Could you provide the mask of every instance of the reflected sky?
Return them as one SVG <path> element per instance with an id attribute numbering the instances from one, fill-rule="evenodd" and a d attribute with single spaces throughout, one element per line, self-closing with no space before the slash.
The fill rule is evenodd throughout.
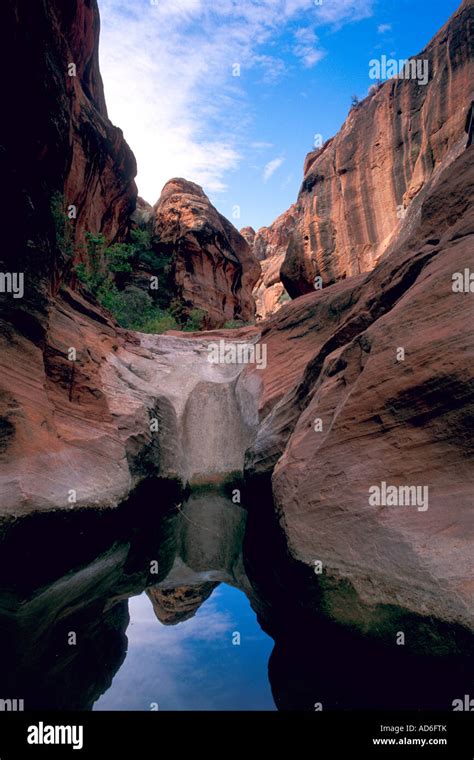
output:
<path id="1" fill-rule="evenodd" d="M 94 710 L 150 710 L 151 703 L 158 703 L 160 710 L 274 710 L 275 706 L 268 681 L 268 661 L 274 642 L 261 629 L 244 593 L 226 584 L 220 584 L 191 619 L 174 625 L 163 625 L 156 617 L 150 600 L 145 593 L 129 600 L 130 624 L 127 630 L 128 650 L 125 662 L 114 678 L 111 687 L 94 705 Z M 240 645 L 232 644 L 234 632 L 240 632 Z"/>

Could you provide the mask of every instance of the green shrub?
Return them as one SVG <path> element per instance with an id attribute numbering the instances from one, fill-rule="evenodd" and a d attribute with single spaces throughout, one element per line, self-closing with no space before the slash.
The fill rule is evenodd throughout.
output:
<path id="1" fill-rule="evenodd" d="M 151 235 L 147 230 L 138 228 L 131 231 L 130 236 L 135 247 L 139 251 L 143 251 L 147 250 L 151 248 Z"/>
<path id="2" fill-rule="evenodd" d="M 101 286 L 103 286 L 108 276 L 103 267 L 103 254 L 106 241 L 104 235 L 100 233 L 97 234 L 88 232 L 85 234 L 86 240 L 86 247 L 88 263 L 87 271 L 84 276 L 86 277 L 86 283 L 95 296 Z"/>
<path id="3" fill-rule="evenodd" d="M 132 286 L 123 291 L 118 293 L 118 298 L 116 301 L 116 305 L 113 311 L 120 325 L 128 329 L 138 330 L 142 330 L 143 325 L 147 323 L 154 314 L 155 311 L 152 300 L 149 294 L 139 288 Z"/>
<path id="4" fill-rule="evenodd" d="M 80 263 L 75 266 L 75 271 L 78 278 L 80 282 L 88 287 L 89 285 L 89 276 L 88 272 L 84 263 Z"/>
<path id="5" fill-rule="evenodd" d="M 256 323 L 253 321 L 229 320 L 222 325 L 222 329 L 236 329 L 254 325 Z"/>
<path id="6" fill-rule="evenodd" d="M 180 328 L 173 316 L 168 312 L 166 312 L 156 309 L 153 315 L 144 322 L 138 330 L 142 332 L 156 334 L 160 334 L 170 330 L 179 330 Z"/>
<path id="7" fill-rule="evenodd" d="M 102 234 L 86 233 L 86 262 L 76 265 L 75 270 L 79 281 L 86 287 L 102 306 L 110 312 L 122 328 L 157 334 L 173 329 L 178 330 L 197 331 L 203 329 L 207 313 L 200 309 L 194 309 L 190 312 L 188 307 L 173 296 L 173 288 L 170 279 L 172 255 L 166 253 L 158 257 L 150 247 L 150 234 L 144 230 L 134 230 L 131 234 L 132 243 L 118 243 L 108 246 Z M 154 274 L 159 275 L 160 288 L 156 296 L 130 283 L 129 275 L 134 272 L 139 262 Z"/>
<path id="8" fill-rule="evenodd" d="M 206 319 L 207 315 L 206 310 L 196 308 L 191 310 L 188 316 L 184 327 L 184 331 L 191 332 L 200 331 L 204 329 Z"/>
<path id="9" fill-rule="evenodd" d="M 153 272 L 158 272 L 163 271 L 165 267 L 163 263 L 153 250 L 147 250 L 138 253 L 138 261 L 147 269 Z"/>
<path id="10" fill-rule="evenodd" d="M 117 243 L 107 248 L 105 252 L 106 264 L 109 271 L 116 273 L 131 273 L 134 271 L 130 261 L 136 253 L 134 246 L 124 243 Z"/>

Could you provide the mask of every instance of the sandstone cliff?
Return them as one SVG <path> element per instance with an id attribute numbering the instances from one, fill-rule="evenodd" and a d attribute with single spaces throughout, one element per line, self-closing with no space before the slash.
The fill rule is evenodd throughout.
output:
<path id="1" fill-rule="evenodd" d="M 25 299 L 21 302 L 6 298 L 5 308 L 23 313 L 22 320 L 30 322 L 35 308 L 44 308 L 51 293 L 56 293 L 61 281 L 70 272 L 73 261 L 81 257 L 80 245 L 83 241 L 85 231 L 102 232 L 110 239 L 118 239 L 126 233 L 136 197 L 134 178 L 136 171 L 135 159 L 123 138 L 122 132 L 108 121 L 98 63 L 99 18 L 96 0 L 80 0 L 67 4 L 55 0 L 30 3 L 23 0 L 7 0 L 1 7 L 2 51 L 3 89 L 9 112 L 0 125 L 0 160 L 3 179 L 8 190 L 1 208 L 3 236 L 1 269 L 5 271 L 25 273 Z M 64 207 L 75 206 L 77 218 L 71 221 L 72 240 L 65 241 L 52 210 L 54 197 L 60 198 Z M 15 76 L 6 76 L 7 71 L 15 71 Z"/>
<path id="2" fill-rule="evenodd" d="M 120 132 L 107 118 L 98 63 L 99 16 L 95 0 L 78 0 L 67 5 L 57 1 L 33 3 L 9 0 L 1 6 L 2 54 L 8 51 L 10 59 L 2 62 L 3 89 L 8 105 L 8 116 L 0 124 L 0 160 L 3 178 L 8 190 L 0 209 L 3 234 L 0 271 L 24 276 L 24 296 L 16 299 L 11 291 L 0 294 L 0 357 L 1 369 L 0 414 L 1 512 L 19 514 L 28 502 L 33 507 L 67 505 L 68 494 L 98 461 L 111 461 L 110 476 L 105 473 L 104 488 L 110 488 L 109 503 L 115 501 L 118 469 L 116 435 L 98 374 L 104 355 L 120 342 L 114 327 L 98 308 L 64 286 L 79 253 L 85 230 L 105 233 L 109 239 L 124 237 L 135 202 L 135 161 Z M 68 239 L 59 228 L 64 210 L 52 207 L 55 196 L 76 207 L 77 218 L 71 222 L 72 236 Z M 86 500 L 93 504 L 95 497 L 84 480 Z M 15 71 L 15 77 L 5 76 L 10 69 Z M 77 353 L 74 361 L 70 349 Z"/>
<path id="3" fill-rule="evenodd" d="M 176 299 L 186 310 L 198 309 L 205 312 L 205 328 L 210 329 L 222 326 L 226 321 L 239 320 L 243 322 L 252 321 L 255 315 L 255 307 L 252 291 L 260 273 L 260 268 L 247 242 L 234 226 L 214 208 L 201 188 L 197 185 L 183 179 L 173 179 L 166 184 L 159 199 L 153 208 L 152 233 L 152 245 L 157 256 L 168 258 L 170 262 L 172 289 Z"/>
<path id="4" fill-rule="evenodd" d="M 260 375 L 261 426 L 246 459 L 248 476 L 271 475 L 275 503 L 292 555 L 310 567 L 321 560 L 323 571 L 314 579 L 321 593 L 321 606 L 330 617 L 375 633 L 382 622 L 395 626 L 399 609 L 473 627 L 472 589 L 474 582 L 470 547 L 474 534 L 471 503 L 474 484 L 472 417 L 474 411 L 473 338 L 474 306 L 472 287 L 456 293 L 452 276 L 470 269 L 474 239 L 474 160 L 471 146 L 441 174 L 422 204 L 409 237 L 393 243 L 375 270 L 297 299 L 265 323 L 262 336 L 268 350 L 268 369 Z M 372 506 L 369 502 L 370 487 L 383 483 L 426 486 L 430 502 L 425 510 L 413 506 Z"/>
<path id="5" fill-rule="evenodd" d="M 412 79 L 388 80 L 351 111 L 340 132 L 320 149 L 309 154 L 305 161 L 304 176 L 295 211 L 297 221 L 294 233 L 289 239 L 286 255 L 281 271 L 282 282 L 292 298 L 311 291 L 315 276 L 321 276 L 324 284 L 371 270 L 389 246 L 411 223 L 411 206 L 430 178 L 455 158 L 466 143 L 464 124 L 474 92 L 473 0 L 464 0 L 458 11 L 416 58 L 428 61 L 429 81 L 425 86 Z"/>

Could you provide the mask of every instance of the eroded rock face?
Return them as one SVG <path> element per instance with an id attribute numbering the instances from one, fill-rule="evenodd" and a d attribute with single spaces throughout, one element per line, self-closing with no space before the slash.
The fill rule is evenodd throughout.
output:
<path id="1" fill-rule="evenodd" d="M 67 290 L 58 296 L 80 255 L 80 246 L 85 231 L 102 232 L 110 239 L 125 235 L 136 195 L 134 158 L 121 133 L 108 121 L 98 63 L 99 16 L 95 0 L 81 0 L 67 5 L 56 1 L 31 4 L 20 0 L 3 3 L 0 13 L 5 44 L 0 46 L 10 57 L 3 70 L 14 69 L 15 77 L 5 77 L 4 92 L 8 102 L 8 116 L 0 124 L 0 165 L 8 191 L 0 210 L 3 232 L 0 271 L 21 273 L 24 278 L 24 296 L 16 299 L 11 293 L 0 293 L 0 359 L 2 367 L 0 394 L 0 439 L 2 512 L 19 514 L 30 501 L 38 506 L 67 504 L 67 490 L 75 488 L 74 466 L 79 479 L 85 474 L 85 501 L 95 502 L 86 471 L 99 468 L 99 460 L 107 462 L 104 484 L 110 491 L 111 504 L 123 486 L 120 461 L 113 462 L 117 456 L 116 435 L 98 377 L 98 366 L 117 340 L 117 332 L 100 309 Z M 77 208 L 70 250 L 66 249 L 50 206 L 55 193 Z M 68 360 L 69 348 L 77 351 L 77 361 Z"/>
<path id="2" fill-rule="evenodd" d="M 241 367 L 214 368 L 208 361 L 207 344 L 169 338 L 150 340 L 119 330 L 107 314 L 83 293 L 72 292 L 66 285 L 73 266 L 81 256 L 80 244 L 86 231 L 102 232 L 108 240 L 125 238 L 135 204 L 135 161 L 120 132 L 108 121 L 97 57 L 99 22 L 96 0 L 81 0 L 67 7 L 59 2 L 30 4 L 20 0 L 1 5 L 2 31 L 12 42 L 13 57 L 3 69 L 13 66 L 17 76 L 5 83 L 10 116 L 1 123 L 0 159 L 9 194 L 1 209 L 4 233 L 0 271 L 24 274 L 24 296 L 17 299 L 10 293 L 0 294 L 0 479 L 1 515 L 8 516 L 59 508 L 116 507 L 143 478 L 163 472 L 181 479 L 219 479 L 242 466 L 251 428 L 245 421 L 240 426 L 240 403 L 234 390 Z M 222 319 L 252 316 L 251 288 L 259 271 L 243 238 L 212 206 L 198 187 L 169 183 L 162 198 L 175 226 L 166 241 L 179 247 L 177 278 L 184 294 L 200 293 L 194 306 L 208 307 L 213 293 L 215 317 L 219 308 Z M 77 207 L 74 238 L 67 252 L 50 205 L 56 192 Z M 203 437 L 197 407 L 188 396 L 196 386 L 199 398 L 205 390 L 214 401 L 215 423 Z M 135 223 L 149 225 L 165 218 L 140 199 Z M 188 266 L 195 252 L 201 260 L 202 274 L 212 280 L 188 279 Z M 28 99 L 17 83 L 22 77 L 28 84 Z M 159 419 L 160 430 L 151 431 L 151 419 Z M 186 454 L 185 441 L 193 442 L 193 454 Z M 173 202 L 177 201 L 179 210 L 175 216 Z"/>
<path id="3" fill-rule="evenodd" d="M 297 223 L 281 270 L 281 280 L 292 298 L 311 291 L 315 277 L 320 276 L 325 284 L 371 270 L 394 239 L 398 238 L 405 227 L 411 228 L 411 205 L 430 178 L 453 160 L 466 143 L 465 122 L 474 91 L 473 0 L 465 0 L 458 11 L 425 49 L 415 58 L 429 61 L 429 82 L 425 87 L 410 79 L 386 81 L 376 92 L 352 109 L 340 132 L 320 149 L 307 155 L 304 170 L 304 178 L 296 206 Z"/>
<path id="4" fill-rule="evenodd" d="M 2 514 L 17 514 L 34 509 L 74 506 L 74 491 L 78 488 L 85 503 L 94 504 L 101 462 L 105 464 L 103 483 L 110 495 L 105 500 L 112 506 L 129 479 L 121 465 L 117 436 L 99 378 L 99 365 L 119 339 L 116 330 L 101 310 L 66 289 L 58 295 L 74 261 L 61 246 L 51 210 L 51 200 L 56 191 L 77 205 L 77 241 L 83 231 L 97 224 L 109 236 L 125 233 L 125 221 L 133 205 L 135 164 L 132 156 L 121 135 L 107 120 L 97 62 L 98 15 L 96 2 L 77 2 L 65 8 L 63 3 L 38 3 L 33 6 L 21 1 L 2 5 L 2 32 L 16 43 L 10 47 L 17 76 L 8 83 L 9 117 L 2 122 L 2 168 L 11 192 L 1 210 L 5 237 L 0 270 L 24 274 L 24 298 L 14 299 L 11 293 L 0 294 L 0 360 L 1 364 L 0 417 L 1 496 Z M 76 77 L 68 77 L 67 62 L 76 64 Z M 29 82 L 27 99 L 17 79 Z M 35 114 L 34 127 L 28 115 Z"/>
<path id="5" fill-rule="evenodd" d="M 176 478 L 193 484 L 219 482 L 230 475 L 243 472 L 244 452 L 254 437 L 258 415 L 251 408 L 253 397 L 243 399 L 238 390 L 238 379 L 245 365 L 239 364 L 215 364 L 209 361 L 209 342 L 214 343 L 214 336 L 191 339 L 175 336 L 141 335 L 139 337 L 139 345 L 127 344 L 109 356 L 102 368 L 102 377 L 111 411 L 120 431 L 120 437 L 127 450 L 130 464 L 134 470 L 137 455 L 140 462 L 145 455 L 152 470 L 164 477 Z M 150 434 L 150 422 L 153 418 L 157 420 L 158 429 L 155 435 Z"/>
<path id="6" fill-rule="evenodd" d="M 286 255 L 290 236 L 295 226 L 297 219 L 294 205 L 280 216 L 270 226 L 261 228 L 256 234 L 254 242 L 254 251 L 256 258 L 260 261 L 262 272 L 254 290 L 254 294 L 258 319 L 265 319 L 280 309 L 284 302 L 289 299 L 280 278 L 280 270 Z"/>
<path id="7" fill-rule="evenodd" d="M 130 216 L 136 207 L 137 190 L 134 180 L 136 173 L 136 161 L 119 128 L 113 126 L 108 117 L 98 59 L 100 23 L 97 5 L 94 1 L 74 3 L 66 12 L 63 3 L 58 3 L 58 21 L 66 46 L 62 51 L 63 62 L 75 62 L 78 76 L 68 77 L 60 70 L 66 89 L 66 99 L 70 103 L 69 148 L 70 164 L 64 189 L 66 203 L 77 206 L 76 243 L 82 243 L 85 231 L 103 233 L 107 241 L 122 240 L 128 230 Z M 76 244 L 76 256 L 81 259 L 81 253 Z"/>
<path id="8" fill-rule="evenodd" d="M 8 115 L 0 126 L 1 170 L 8 192 L 1 209 L 3 234 L 1 271 L 25 273 L 25 298 L 22 303 L 10 301 L 6 306 L 32 314 L 36 308 L 44 309 L 51 292 L 56 292 L 62 280 L 69 275 L 73 261 L 80 260 L 85 231 L 103 232 L 108 239 L 118 239 L 126 233 L 136 197 L 134 178 L 136 171 L 135 160 L 121 133 L 108 119 L 98 61 L 99 18 L 96 0 L 82 0 L 69 4 L 56 1 L 35 3 L 34 8 L 24 0 L 8 0 L 1 8 L 1 29 L 6 42 L 0 48 L 9 56 L 2 64 L 2 70 L 15 70 L 15 77 L 5 77 L 4 92 L 8 105 Z M 51 211 L 51 202 L 55 193 L 63 196 L 65 205 L 76 205 L 77 219 L 72 223 L 75 236 L 73 257 L 61 244 Z"/>
<path id="9" fill-rule="evenodd" d="M 174 625 L 194 617 L 197 610 L 211 595 L 218 583 L 208 582 L 199 585 L 179 587 L 167 589 L 163 589 L 156 587 L 149 589 L 147 593 L 153 606 L 156 616 L 161 623 L 168 625 Z"/>
<path id="10" fill-rule="evenodd" d="M 471 146 L 442 174 L 421 203 L 410 235 L 393 244 L 375 270 L 295 300 L 271 319 L 261 339 L 268 342 L 269 360 L 263 380 L 260 407 L 266 415 L 246 461 L 249 475 L 271 473 L 276 506 L 293 556 L 310 566 L 320 559 L 324 572 L 318 577 L 324 612 L 334 619 L 374 632 L 382 619 L 386 621 L 400 609 L 474 627 L 472 592 L 474 582 L 470 548 L 474 535 L 471 504 L 474 485 L 472 418 L 474 410 L 473 339 L 474 294 L 453 291 L 453 273 L 463 273 L 471 265 L 474 239 L 474 164 Z M 390 506 L 370 504 L 370 489 L 383 483 L 427 488 L 428 500 Z M 300 381 L 285 380 L 287 366 L 292 366 Z"/>
<path id="11" fill-rule="evenodd" d="M 1 392 L 0 397 L 0 511 L 4 516 L 57 508 L 117 506 L 144 477 L 161 475 L 195 483 L 218 482 L 233 473 L 243 472 L 244 452 L 253 438 L 258 420 L 256 407 L 252 410 L 253 396 L 241 396 L 237 381 L 245 365 L 210 363 L 209 342 L 219 340 L 213 333 L 204 338 L 134 334 L 118 330 L 100 311 L 76 294 L 66 290 L 51 306 L 44 345 L 37 345 L 8 326 L 0 339 Z M 75 360 L 69 360 L 70 347 L 77 347 Z"/>
<path id="12" fill-rule="evenodd" d="M 220 327 L 229 320 L 253 321 L 255 314 L 255 306 L 252 291 L 260 273 L 260 267 L 244 237 L 214 208 L 201 188 L 195 184 L 182 179 L 173 179 L 166 184 L 158 201 L 154 206 L 153 247 L 158 255 L 170 257 L 176 296 L 188 309 L 199 309 L 206 313 L 206 328 Z"/>
<path id="13" fill-rule="evenodd" d="M 244 238 L 250 247 L 252 247 L 253 246 L 256 234 L 255 230 L 250 226 L 240 229 L 240 233 Z"/>

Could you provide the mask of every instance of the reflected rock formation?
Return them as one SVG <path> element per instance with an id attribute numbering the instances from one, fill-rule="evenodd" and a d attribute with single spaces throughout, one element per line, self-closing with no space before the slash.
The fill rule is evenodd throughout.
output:
<path id="1" fill-rule="evenodd" d="M 123 515 L 95 515 L 45 516 L 25 519 L 21 530 L 13 529 L 2 538 L 0 568 L 0 699 L 24 698 L 25 709 L 87 710 L 110 687 L 113 677 L 125 659 L 127 648 L 128 598 L 140 594 L 147 588 L 157 616 L 162 623 L 177 623 L 190 618 L 221 581 L 248 590 L 242 555 L 246 511 L 219 492 L 199 492 L 176 509 L 162 512 L 158 518 L 137 517 L 138 498 L 142 507 L 143 492 L 130 500 Z M 46 535 L 49 543 L 60 547 L 57 556 L 45 557 L 40 547 L 46 545 Z M 31 563 L 25 562 L 25 534 L 36 538 L 30 554 Z M 99 553 L 90 560 L 92 532 Z M 157 576 L 150 569 L 157 563 L 159 571 Z"/>
<path id="2" fill-rule="evenodd" d="M 0 551 L 0 699 L 24 699 L 26 709 L 89 710 L 111 684 L 127 653 L 128 598 L 146 591 L 159 622 L 171 626 L 191 618 L 221 582 L 244 591 L 264 631 L 276 641 L 269 663 L 269 677 L 275 702 L 279 710 L 294 710 L 378 708 L 451 709 L 452 700 L 468 692 L 473 675 L 472 636 L 462 628 L 399 613 L 396 629 L 406 632 L 406 646 L 397 646 L 392 625 L 397 610 L 379 611 L 380 635 L 377 640 L 329 621 L 318 610 L 318 588 L 309 569 L 289 556 L 284 536 L 262 494 L 249 513 L 219 491 L 197 491 L 182 502 L 169 494 L 159 500 L 165 507 L 156 515 L 157 484 L 147 492 L 141 491 L 115 514 L 92 513 L 28 518 L 2 536 Z M 45 545 L 58 547 L 56 552 L 44 553 Z"/>

